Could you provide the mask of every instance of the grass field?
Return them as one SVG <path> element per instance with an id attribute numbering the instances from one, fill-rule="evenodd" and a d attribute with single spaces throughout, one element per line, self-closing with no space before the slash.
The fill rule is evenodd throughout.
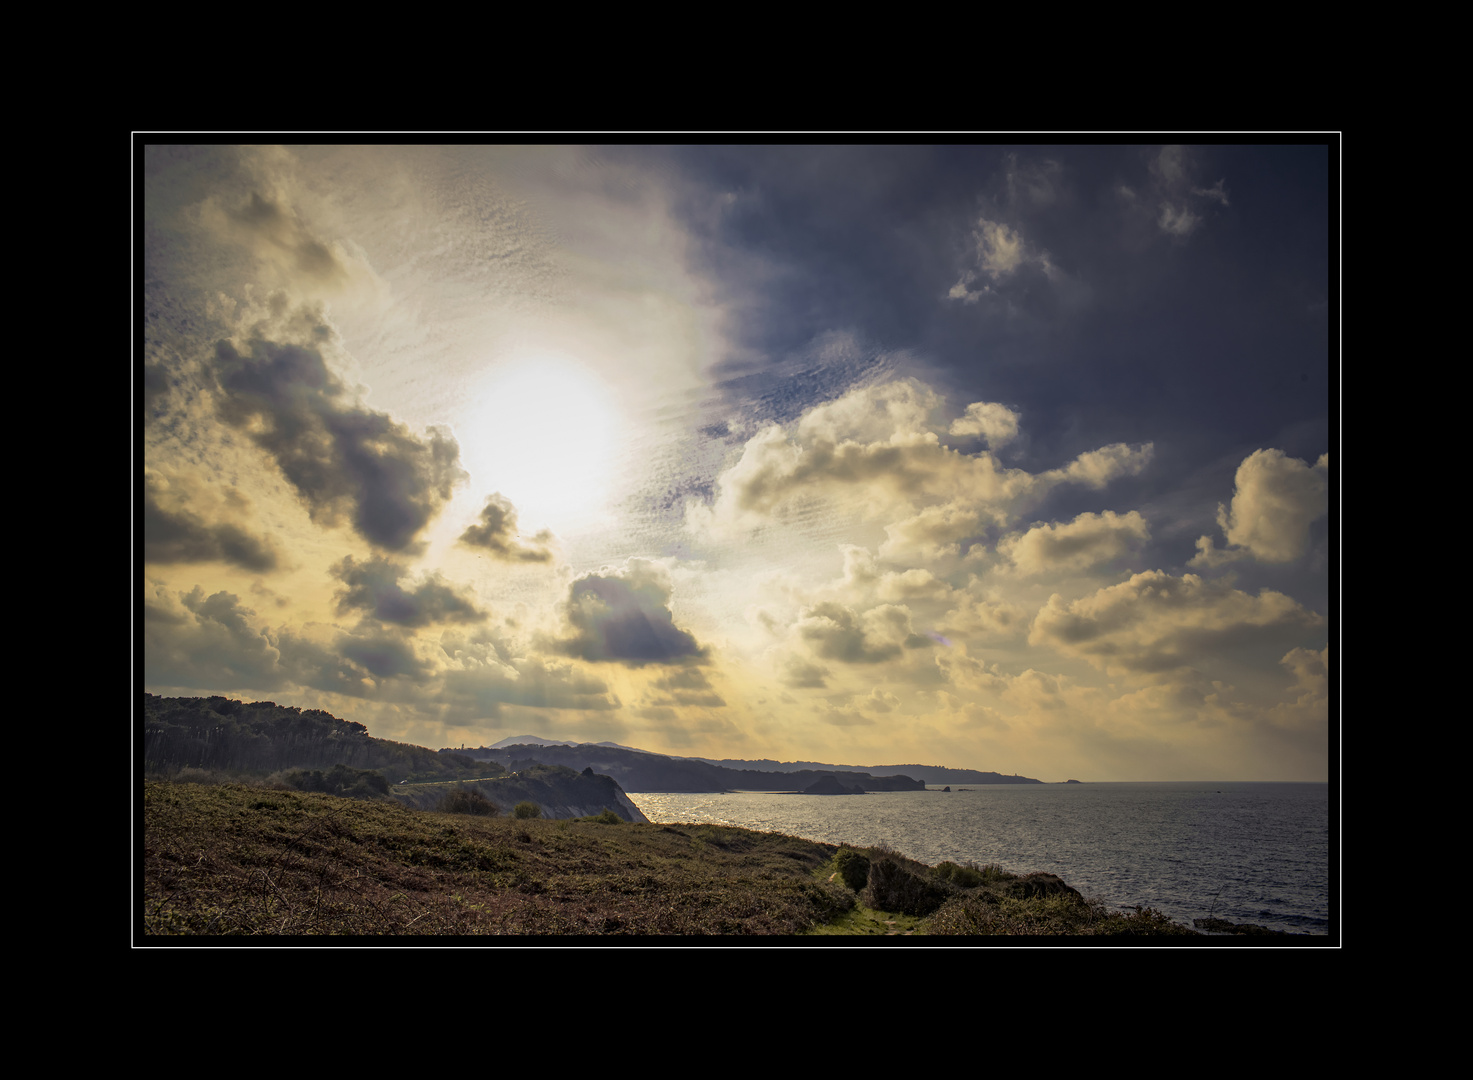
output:
<path id="1" fill-rule="evenodd" d="M 1113 913 L 1045 875 L 1015 875 L 997 868 L 929 868 L 883 849 L 849 850 L 779 834 L 710 825 L 669 825 L 533 820 L 411 810 L 391 803 L 242 785 L 145 782 L 144 793 L 142 929 L 145 935 L 657 935 L 1192 934 L 1154 912 Z M 871 868 L 855 877 L 855 858 Z"/>

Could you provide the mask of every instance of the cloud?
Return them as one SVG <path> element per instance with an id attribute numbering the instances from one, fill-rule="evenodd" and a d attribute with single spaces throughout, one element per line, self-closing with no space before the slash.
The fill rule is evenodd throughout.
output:
<path id="1" fill-rule="evenodd" d="M 826 667 L 812 663 L 796 654 L 786 654 L 781 665 L 779 679 L 782 684 L 791 688 L 821 689 L 826 687 L 826 680 L 830 673 Z"/>
<path id="2" fill-rule="evenodd" d="M 1035 576 L 1053 573 L 1077 573 L 1102 564 L 1123 560 L 1135 552 L 1150 537 L 1149 526 L 1136 510 L 1120 516 L 1111 510 L 1100 514 L 1081 513 L 1069 524 L 1039 524 L 1023 533 L 1002 539 L 998 545 L 998 553 L 1011 563 L 1019 576 Z"/>
<path id="3" fill-rule="evenodd" d="M 342 635 L 337 641 L 337 649 L 340 655 L 360 667 L 376 680 L 402 679 L 412 682 L 423 682 L 431 673 L 429 667 L 417 656 L 411 639 L 399 633 L 384 629 L 360 627 L 355 633 Z"/>
<path id="4" fill-rule="evenodd" d="M 1228 196 L 1225 189 L 1225 180 L 1220 179 L 1210 188 L 1192 188 L 1193 194 L 1218 201 L 1222 206 L 1226 207 L 1230 205 Z"/>
<path id="5" fill-rule="evenodd" d="M 1202 220 L 1200 216 L 1193 213 L 1187 208 L 1174 206 L 1168 203 L 1163 203 L 1158 221 L 1161 230 L 1177 237 L 1185 237 L 1195 230 Z"/>
<path id="6" fill-rule="evenodd" d="M 975 582 L 958 599 L 956 607 L 946 612 L 941 623 L 943 634 L 950 639 L 995 644 L 1014 642 L 1022 638 L 1027 632 L 1030 621 L 1030 613 L 1017 604 L 985 591 Z"/>
<path id="7" fill-rule="evenodd" d="M 254 190 L 242 204 L 224 210 L 225 216 L 242 238 L 252 243 L 259 253 L 281 263 L 292 272 L 326 283 L 334 283 L 349 278 L 348 268 L 335 250 L 313 233 L 290 207 L 273 198 Z"/>
<path id="8" fill-rule="evenodd" d="M 712 708 L 723 707 L 727 704 L 716 692 L 710 683 L 704 671 L 698 668 L 677 669 L 652 683 L 654 688 L 665 692 L 666 696 L 653 701 L 653 706 L 696 706 Z"/>
<path id="9" fill-rule="evenodd" d="M 1151 172 L 1156 176 L 1169 188 L 1180 188 L 1186 181 L 1185 163 L 1186 149 L 1179 145 L 1168 145 L 1163 147 L 1151 163 Z"/>
<path id="10" fill-rule="evenodd" d="M 356 246 L 339 241 L 323 230 L 321 219 L 336 217 L 331 208 L 332 199 L 318 196 L 298 179 L 299 161 L 295 154 L 278 147 L 256 147 L 222 151 L 211 164 L 216 192 L 197 203 L 191 215 L 208 231 L 211 245 L 219 250 L 222 240 L 239 246 L 258 260 L 250 276 L 318 295 L 340 295 L 349 290 L 384 300 L 389 295 L 386 285 Z"/>
<path id="11" fill-rule="evenodd" d="M 960 278 L 948 293 L 948 297 L 971 305 L 1026 267 L 1037 267 L 1052 281 L 1062 281 L 1064 276 L 1051 260 L 1048 253 L 1035 250 L 1027 244 L 1018 229 L 982 216 L 978 220 L 972 234 L 971 265 L 963 268 Z M 984 283 L 977 290 L 971 287 L 984 278 Z"/>
<path id="12" fill-rule="evenodd" d="M 550 562 L 554 556 L 550 547 L 555 538 L 551 531 L 545 529 L 537 533 L 531 545 L 522 543 L 517 532 L 517 513 L 512 503 L 498 492 L 490 496 L 480 515 L 480 523 L 469 526 L 459 538 L 460 543 L 488 551 L 497 559 L 512 562 Z"/>
<path id="13" fill-rule="evenodd" d="M 1191 179 L 1196 167 L 1193 151 L 1178 145 L 1169 145 L 1162 148 L 1149 165 L 1158 208 L 1156 224 L 1160 230 L 1178 239 L 1185 239 L 1204 223 L 1204 215 L 1199 212 L 1205 199 L 1225 208 L 1230 205 L 1224 179 L 1219 179 L 1210 189 L 1199 186 Z"/>
<path id="14" fill-rule="evenodd" d="M 657 563 L 631 557 L 623 570 L 586 575 L 573 581 L 563 612 L 572 635 L 555 646 L 566 654 L 597 662 L 615 661 L 638 667 L 648 663 L 670 664 L 702 659 L 707 654 L 690 633 L 675 626 L 670 608 L 671 588 L 668 576 Z"/>
<path id="15" fill-rule="evenodd" d="M 436 574 L 431 574 L 408 592 L 399 583 L 408 574 L 405 568 L 389 559 L 375 556 L 358 563 L 349 555 L 332 568 L 334 575 L 348 587 L 336 593 L 337 606 L 340 613 L 358 609 L 377 621 L 408 627 L 418 627 L 442 622 L 462 623 L 483 621 L 487 615 L 476 608 L 471 598 L 455 591 Z"/>
<path id="16" fill-rule="evenodd" d="M 931 645 L 930 640 L 915 634 L 911 626 L 909 611 L 904 606 L 882 605 L 860 614 L 840 604 L 825 601 L 803 610 L 797 622 L 797 632 L 820 658 L 852 664 L 872 664 L 898 658 L 906 646 Z"/>
<path id="17" fill-rule="evenodd" d="M 978 269 L 995 281 L 1015 272 L 1024 260 L 1023 242 L 1020 234 L 1006 225 L 980 218 L 974 233 Z"/>
<path id="18" fill-rule="evenodd" d="M 1111 481 L 1123 476 L 1139 474 L 1150 462 L 1154 455 L 1154 445 L 1148 442 L 1135 449 L 1120 442 L 1096 450 L 1083 453 L 1061 470 L 1052 470 L 1042 475 L 1045 480 L 1057 483 L 1066 481 L 1080 484 L 1097 490 L 1102 489 Z"/>
<path id="19" fill-rule="evenodd" d="M 942 444 L 930 425 L 942 399 L 916 380 L 901 380 L 855 390 L 805 413 L 790 435 L 777 425 L 769 425 L 748 441 L 738 462 L 718 477 L 713 505 L 687 504 L 687 526 L 698 533 L 739 535 L 785 517 L 811 513 L 820 500 L 841 500 L 844 510 L 890 521 L 882 556 L 898 559 L 918 551 L 927 557 L 956 552 L 956 544 L 991 523 L 1005 524 L 1027 503 L 1061 483 L 1078 483 L 1098 489 L 1116 477 L 1140 472 L 1152 458 L 1152 444 L 1134 448 L 1119 443 L 1084 453 L 1066 466 L 1036 475 L 1001 466 L 989 451 L 966 456 Z"/>
<path id="20" fill-rule="evenodd" d="M 1295 637 L 1324 625 L 1324 619 L 1284 594 L 1264 588 L 1256 597 L 1219 582 L 1207 581 L 1191 573 L 1178 578 L 1160 571 L 1148 571 L 1069 603 L 1055 593 L 1035 617 L 1029 644 L 1049 645 L 1065 655 L 1080 657 L 1110 673 L 1154 674 L 1211 663 L 1228 647 Z"/>
<path id="21" fill-rule="evenodd" d="M 226 521 L 208 522 L 185 506 L 189 502 L 212 501 L 208 492 L 178 476 L 168 477 L 154 470 L 145 470 L 143 515 L 144 535 L 144 562 L 151 564 L 175 564 L 220 561 L 251 571 L 266 572 L 278 567 L 279 555 L 270 538 L 251 534 L 239 525 Z M 248 506 L 245 499 L 233 493 L 226 500 L 242 510 Z"/>
<path id="22" fill-rule="evenodd" d="M 426 438 L 416 437 L 400 422 L 351 402 L 342 383 L 329 370 L 319 346 L 276 342 L 254 337 L 241 353 L 228 339 L 216 343 L 216 374 L 222 395 L 216 406 L 220 420 L 243 432 L 272 458 L 296 491 L 315 522 L 332 525 L 345 516 L 363 539 L 391 551 L 414 550 L 415 538 L 451 497 L 453 487 L 467 477 L 459 462 L 459 447 L 448 430 L 431 427 Z M 325 341 L 332 332 L 322 320 L 312 330 Z"/>
<path id="23" fill-rule="evenodd" d="M 215 692 L 274 691 L 290 687 L 305 687 L 357 697 L 376 696 L 384 679 L 423 683 L 432 675 L 431 666 L 416 655 L 412 639 L 376 627 L 355 633 L 337 632 L 332 643 L 324 643 L 283 628 L 273 630 L 255 626 L 256 612 L 243 604 L 237 595 L 222 590 L 207 596 L 199 586 L 188 592 L 167 592 L 159 588 L 144 600 L 145 679 L 152 686 L 207 689 Z"/>
<path id="24" fill-rule="evenodd" d="M 1329 645 L 1318 651 L 1296 647 L 1282 658 L 1281 663 L 1291 671 L 1295 678 L 1293 689 L 1311 698 L 1324 698 L 1328 692 Z"/>
<path id="25" fill-rule="evenodd" d="M 852 545 L 839 545 L 844 558 L 844 569 L 841 587 L 846 593 L 860 597 L 875 597 L 886 602 L 900 602 L 928 599 L 947 599 L 952 591 L 949 585 L 924 568 L 911 568 L 904 571 L 882 571 L 875 557 L 865 548 Z"/>
<path id="26" fill-rule="evenodd" d="M 827 704 L 820 708 L 815 710 L 817 716 L 822 722 L 839 727 L 858 727 L 873 726 L 876 722 L 865 715 L 856 708 L 846 705 Z"/>
<path id="27" fill-rule="evenodd" d="M 895 695 L 876 686 L 861 703 L 874 712 L 887 713 L 899 708 L 901 704 L 900 699 Z"/>
<path id="28" fill-rule="evenodd" d="M 156 590 L 144 599 L 143 651 L 146 683 L 157 686 L 224 689 L 229 688 L 276 689 L 286 681 L 280 666 L 281 653 L 268 636 L 250 623 L 256 612 L 242 605 L 238 596 L 222 590 L 207 596 L 198 586 L 187 593 Z"/>
<path id="29" fill-rule="evenodd" d="M 1020 160 L 1016 153 L 1008 153 L 1007 159 L 1006 183 L 1010 205 L 1050 206 L 1059 199 L 1059 178 L 1064 170 L 1061 163 L 1052 159 Z"/>
<path id="30" fill-rule="evenodd" d="M 1219 504 L 1217 520 L 1230 546 L 1227 550 L 1214 548 L 1211 538 L 1205 535 L 1197 540 L 1198 553 L 1188 565 L 1211 567 L 1249 557 L 1265 563 L 1289 563 L 1303 556 L 1308 549 L 1310 525 L 1328 511 L 1328 454 L 1322 455 L 1313 466 L 1285 455 L 1280 449 L 1257 450 L 1242 462 L 1237 470 L 1231 507 Z"/>
<path id="31" fill-rule="evenodd" d="M 1003 524 L 1009 516 L 1006 508 L 989 508 L 983 504 L 954 501 L 924 508 L 917 514 L 885 526 L 887 538 L 880 548 L 880 555 L 886 559 L 930 562 L 960 554 L 960 541 L 977 537 L 992 523 Z"/>
<path id="32" fill-rule="evenodd" d="M 983 436 L 991 449 L 996 449 L 1017 437 L 1019 430 L 1019 415 L 1001 404 L 982 402 L 975 402 L 968 405 L 965 415 L 953 422 L 949 430 L 949 434 L 964 436 Z"/>

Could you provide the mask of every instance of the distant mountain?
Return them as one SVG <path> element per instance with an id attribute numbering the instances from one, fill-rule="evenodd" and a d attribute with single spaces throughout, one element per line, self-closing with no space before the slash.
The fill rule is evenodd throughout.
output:
<path id="1" fill-rule="evenodd" d="M 612 776 L 625 792 L 717 792 L 733 790 L 784 791 L 802 790 L 825 775 L 835 777 L 845 788 L 866 791 L 924 790 L 925 782 L 903 775 L 875 776 L 865 772 L 831 769 L 782 772 L 730 769 L 697 759 L 682 759 L 612 744 L 566 744 L 545 742 L 448 751 L 475 759 L 495 761 L 515 773 L 537 764 L 565 766 L 578 772 L 591 768 L 595 774 Z"/>
<path id="2" fill-rule="evenodd" d="M 551 740 L 529 735 L 510 737 L 493 744 L 489 749 L 498 749 L 513 745 L 562 746 L 572 746 L 577 744 L 570 740 Z"/>
<path id="3" fill-rule="evenodd" d="M 553 740 L 532 736 L 509 737 L 481 750 L 462 749 L 457 752 L 484 759 L 490 758 L 484 750 L 503 750 L 515 746 L 561 746 L 566 747 L 591 746 L 624 750 L 676 762 L 698 763 L 744 774 L 795 774 L 803 773 L 866 774 L 873 778 L 901 776 L 929 784 L 1042 784 L 1041 780 L 1012 774 L 916 764 L 861 766 L 805 761 L 784 762 L 771 759 L 715 759 L 666 755 L 610 742 L 580 744 L 572 740 Z M 795 784 L 793 777 L 789 776 L 776 783 L 746 790 L 770 790 L 780 787 L 785 789 Z M 667 791 L 682 790 L 725 790 L 718 788 L 630 788 L 625 784 L 625 790 Z"/>
<path id="4" fill-rule="evenodd" d="M 791 773 L 816 770 L 833 771 L 862 771 L 876 777 L 901 775 L 922 780 L 928 784 L 1040 784 L 1044 781 L 1022 776 L 930 765 L 910 764 L 862 766 L 828 764 L 815 762 L 780 762 L 769 760 L 713 759 L 697 758 L 688 760 L 697 760 L 721 767 L 742 770 L 760 770 L 777 773 Z"/>
<path id="5" fill-rule="evenodd" d="M 508 737 L 493 744 L 489 749 L 503 749 L 507 747 L 519 745 L 550 746 L 573 746 L 581 745 L 572 740 L 545 739 L 537 736 L 525 735 L 521 736 Z M 613 742 L 605 741 L 593 745 L 623 749 L 638 753 L 651 753 L 638 748 L 628 747 Z"/>

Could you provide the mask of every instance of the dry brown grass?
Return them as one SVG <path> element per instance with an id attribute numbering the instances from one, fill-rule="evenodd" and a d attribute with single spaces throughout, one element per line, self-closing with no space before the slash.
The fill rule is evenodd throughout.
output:
<path id="1" fill-rule="evenodd" d="M 712 826 L 665 826 L 484 818 L 408 810 L 394 805 L 230 785 L 145 783 L 142 924 L 145 934 L 265 935 L 682 934 L 796 934 L 847 910 L 854 902 L 850 891 L 812 875 L 834 854 L 834 847 L 776 834 Z"/>

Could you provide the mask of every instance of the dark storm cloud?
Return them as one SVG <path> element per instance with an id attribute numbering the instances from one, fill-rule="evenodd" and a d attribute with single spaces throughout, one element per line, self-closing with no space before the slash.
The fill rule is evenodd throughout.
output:
<path id="1" fill-rule="evenodd" d="M 317 642 L 284 628 L 257 628 L 255 611 L 243 604 L 237 595 L 222 590 L 207 596 L 198 586 L 188 593 L 157 590 L 145 597 L 143 631 L 146 682 L 152 686 L 202 689 L 271 691 L 302 686 L 358 697 L 376 697 L 384 680 L 421 683 L 432 674 L 414 652 L 412 638 L 376 627 L 338 635 L 331 644 Z"/>
<path id="2" fill-rule="evenodd" d="M 342 656 L 363 668 L 377 679 L 404 678 L 412 682 L 422 681 L 427 675 L 426 667 L 417 659 L 409 640 L 390 632 L 350 635 L 340 641 L 339 650 Z"/>
<path id="3" fill-rule="evenodd" d="M 1104 443 L 1155 441 L 1174 450 L 1154 481 L 1165 487 L 1225 440 L 1255 439 L 1311 461 L 1327 444 L 1328 329 L 1310 301 L 1329 295 L 1329 152 L 1325 146 L 1203 146 L 1175 148 L 1148 146 L 688 147 L 667 151 L 683 180 L 673 206 L 692 236 L 692 260 L 716 284 L 733 348 L 712 368 L 730 410 L 784 423 L 809 405 L 855 386 L 854 358 L 819 359 L 797 379 L 791 362 L 827 331 L 844 330 L 873 355 L 906 349 L 918 375 L 952 401 L 1004 401 L 1029 418 L 1029 438 L 1009 446 L 1012 462 L 1036 472 Z M 979 274 L 969 291 L 993 279 L 979 270 L 978 231 L 985 218 L 984 248 L 999 279 L 993 300 L 971 304 L 949 297 L 962 269 Z M 1299 443 L 1285 446 L 1282 433 L 1305 426 Z M 1060 507 L 1072 514 L 1097 506 Z"/>
<path id="4" fill-rule="evenodd" d="M 409 627 L 418 627 L 436 623 L 468 623 L 482 621 L 486 614 L 478 610 L 470 598 L 456 591 L 434 573 L 407 591 L 400 583 L 408 573 L 404 567 L 386 558 L 373 557 L 358 563 L 350 555 L 333 567 L 333 572 L 347 587 L 336 594 L 339 611 L 361 610 L 377 621 Z"/>
<path id="5" fill-rule="evenodd" d="M 459 463 L 459 447 L 448 431 L 431 427 L 423 440 L 387 415 L 363 408 L 350 400 L 343 385 L 331 374 L 318 347 L 256 339 L 250 341 L 245 355 L 224 339 L 216 344 L 217 379 L 223 394 L 217 410 L 222 421 L 244 432 L 273 459 L 301 497 L 314 521 L 331 524 L 346 515 L 359 535 L 377 546 L 396 551 L 412 549 L 417 535 L 451 497 L 453 486 L 467 476 Z M 315 332 L 325 339 L 331 331 L 319 324 Z"/>
<path id="6" fill-rule="evenodd" d="M 169 594 L 158 592 L 144 600 L 143 650 L 146 681 L 149 685 L 197 688 L 230 688 L 275 689 L 285 682 L 280 664 L 280 653 L 268 636 L 252 626 L 250 620 L 256 613 L 240 604 L 239 596 L 222 591 L 206 596 L 198 586 L 189 593 Z"/>
<path id="7" fill-rule="evenodd" d="M 145 477 L 143 517 L 144 529 L 144 562 L 154 564 L 189 563 L 221 561 L 252 571 L 263 572 L 276 569 L 279 555 L 269 539 L 252 535 L 238 526 L 227 522 L 211 524 L 183 507 L 167 510 L 159 505 L 154 477 Z"/>
<path id="8" fill-rule="evenodd" d="M 655 565 L 634 558 L 623 573 L 587 575 L 572 582 L 565 613 L 572 637 L 558 644 L 563 653 L 592 661 L 618 661 L 634 667 L 650 663 L 675 663 L 704 657 L 705 652 L 690 633 L 675 626 L 673 616 L 668 606 L 671 594 L 668 581 Z"/>
<path id="9" fill-rule="evenodd" d="M 544 563 L 552 560 L 553 554 L 549 547 L 554 538 L 550 530 L 542 530 L 535 535 L 531 544 L 522 543 L 517 531 L 517 513 L 512 503 L 498 492 L 490 496 L 480 515 L 480 523 L 470 526 L 459 538 L 460 543 L 486 550 L 496 558 L 507 561 Z"/>

